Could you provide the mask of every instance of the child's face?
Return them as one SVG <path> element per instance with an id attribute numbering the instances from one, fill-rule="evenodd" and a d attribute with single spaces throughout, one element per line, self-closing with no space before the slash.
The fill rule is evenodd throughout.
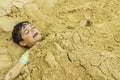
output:
<path id="1" fill-rule="evenodd" d="M 21 31 L 20 29 L 22 39 L 24 40 L 19 43 L 22 47 L 23 46 L 32 47 L 35 43 L 36 42 L 40 40 L 41 38 L 41 34 L 38 29 L 31 24 L 27 23 L 25 23 L 26 25 L 22 27 Z"/>

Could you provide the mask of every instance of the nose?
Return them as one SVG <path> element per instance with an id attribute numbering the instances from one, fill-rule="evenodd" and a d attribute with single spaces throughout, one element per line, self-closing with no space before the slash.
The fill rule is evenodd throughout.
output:
<path id="1" fill-rule="evenodd" d="M 31 32 L 34 33 L 35 29 L 31 28 Z"/>

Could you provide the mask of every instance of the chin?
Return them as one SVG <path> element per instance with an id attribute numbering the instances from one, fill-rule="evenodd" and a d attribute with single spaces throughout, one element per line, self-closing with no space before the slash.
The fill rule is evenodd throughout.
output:
<path id="1" fill-rule="evenodd" d="M 38 41 L 42 38 L 41 37 L 40 35 L 36 37 L 36 41 Z"/>

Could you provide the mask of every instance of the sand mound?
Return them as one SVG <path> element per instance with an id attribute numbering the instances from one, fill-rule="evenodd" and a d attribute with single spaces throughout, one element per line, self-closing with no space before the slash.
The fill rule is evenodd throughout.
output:
<path id="1" fill-rule="evenodd" d="M 117 43 L 114 37 L 118 33 L 111 34 L 110 36 L 110 32 L 114 33 L 109 29 L 112 28 L 113 31 L 115 28 L 116 27 L 108 27 L 107 30 L 104 30 L 100 28 L 94 27 L 84 28 L 80 28 L 80 26 L 76 26 L 76 27 L 71 29 L 67 28 L 60 31 L 59 32 L 60 29 L 59 28 L 54 31 L 41 42 L 36 44 L 29 52 L 30 52 L 30 62 L 28 66 L 29 72 L 30 72 L 29 76 L 31 76 L 31 79 L 34 80 L 38 79 L 42 80 L 80 80 L 80 76 L 84 80 L 116 80 L 114 79 L 119 80 L 120 76 L 119 75 L 120 72 L 118 71 L 120 70 L 119 59 L 120 54 L 119 53 L 119 45 L 116 45 Z"/>

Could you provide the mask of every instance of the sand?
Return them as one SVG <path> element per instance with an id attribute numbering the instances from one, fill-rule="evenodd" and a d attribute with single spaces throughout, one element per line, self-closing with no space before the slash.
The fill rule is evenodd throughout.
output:
<path id="1" fill-rule="evenodd" d="M 37 42 L 32 48 L 28 50 L 30 54 L 29 57 L 29 64 L 25 67 L 21 73 L 15 80 L 119 80 L 120 78 L 120 17 L 119 19 L 120 13 L 120 0 L 5 0 L 0 2 L 0 34 L 1 32 L 0 39 L 1 39 L 0 44 L 0 80 L 3 80 L 5 76 L 9 69 L 13 67 L 18 61 L 20 56 L 27 50 L 17 45 L 12 41 L 11 34 L 14 25 L 21 21 L 28 21 L 35 25 L 41 32 L 44 39 L 40 42 Z M 84 27 L 80 26 L 80 22 L 83 18 L 83 11 L 87 8 L 93 9 L 93 16 L 91 19 L 92 25 Z"/>

